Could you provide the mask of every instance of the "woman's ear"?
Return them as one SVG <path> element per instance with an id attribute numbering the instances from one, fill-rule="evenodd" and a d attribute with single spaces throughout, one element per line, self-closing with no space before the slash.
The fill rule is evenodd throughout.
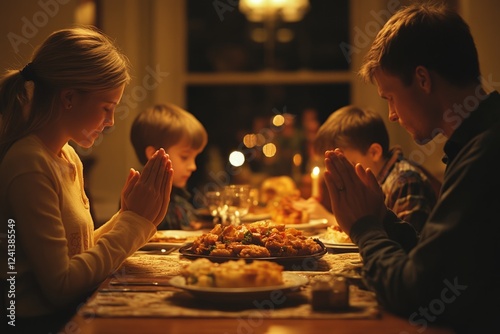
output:
<path id="1" fill-rule="evenodd" d="M 60 93 L 60 98 L 61 104 L 63 108 L 68 110 L 72 108 L 74 100 L 75 91 L 72 89 L 62 89 Z"/>
<path id="2" fill-rule="evenodd" d="M 415 81 L 418 86 L 419 87 L 427 93 L 431 93 L 432 84 L 432 80 L 431 75 L 429 71 L 426 67 L 422 66 L 417 66 L 415 70 Z"/>
<path id="3" fill-rule="evenodd" d="M 152 156 L 157 150 L 155 147 L 151 146 L 147 146 L 145 149 L 145 155 L 148 160 L 150 160 Z"/>

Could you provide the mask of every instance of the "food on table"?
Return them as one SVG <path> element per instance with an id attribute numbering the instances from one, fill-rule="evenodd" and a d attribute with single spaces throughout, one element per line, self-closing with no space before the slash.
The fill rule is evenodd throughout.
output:
<path id="1" fill-rule="evenodd" d="M 333 243 L 352 243 L 352 241 L 348 235 L 344 232 L 342 231 L 338 225 L 327 226 L 327 230 L 321 237 L 321 238 L 324 242 Z"/>
<path id="2" fill-rule="evenodd" d="M 283 280 L 282 273 L 283 267 L 276 263 L 268 261 L 255 261 L 248 263 L 243 259 L 221 263 L 213 263 L 207 259 L 197 259 L 183 269 L 182 275 L 186 278 L 186 284 L 207 287 L 234 288 L 253 287 L 272 286 L 283 285 Z"/>
<path id="3" fill-rule="evenodd" d="M 219 224 L 214 227 L 209 233 L 201 235 L 194 240 L 191 249 L 195 254 L 216 256 L 221 257 L 233 257 L 250 258 L 291 256 L 310 255 L 318 253 L 322 250 L 322 246 L 312 239 L 303 235 L 302 232 L 293 228 L 285 228 L 285 225 L 271 223 L 268 221 L 262 221 L 247 224 L 223 226 Z"/>
<path id="4" fill-rule="evenodd" d="M 260 203 L 266 203 L 268 207 L 272 208 L 278 203 L 282 197 L 288 196 L 299 192 L 296 185 L 294 181 L 291 177 L 287 176 L 277 176 L 268 178 L 262 182 L 260 189 Z"/>
<path id="5" fill-rule="evenodd" d="M 293 202 L 298 200 L 300 196 L 297 192 L 296 194 L 286 196 L 282 197 L 278 205 L 272 210 L 272 214 L 271 216 L 274 223 L 281 224 L 289 225 L 294 224 L 304 224 L 309 222 L 309 213 L 305 210 L 301 210 L 297 209 L 293 206 Z"/>

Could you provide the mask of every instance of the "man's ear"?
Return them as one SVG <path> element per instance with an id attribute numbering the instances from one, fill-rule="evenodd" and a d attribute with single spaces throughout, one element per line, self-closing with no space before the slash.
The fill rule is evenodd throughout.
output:
<path id="1" fill-rule="evenodd" d="M 417 66 L 415 70 L 415 82 L 418 86 L 419 87 L 427 93 L 430 93 L 432 88 L 432 80 L 431 75 L 429 71 L 426 67 L 422 66 Z"/>
<path id="2" fill-rule="evenodd" d="M 71 109 L 72 106 L 74 102 L 75 89 L 62 89 L 59 95 L 60 97 L 61 104 L 64 109 Z"/>
<path id="3" fill-rule="evenodd" d="M 155 147 L 151 146 L 147 146 L 145 149 L 145 154 L 147 159 L 150 160 L 152 156 L 157 150 Z"/>
<path id="4" fill-rule="evenodd" d="M 383 151 L 382 146 L 378 143 L 372 143 L 368 149 L 367 153 L 371 160 L 375 162 L 378 162 L 382 160 L 383 158 Z"/>

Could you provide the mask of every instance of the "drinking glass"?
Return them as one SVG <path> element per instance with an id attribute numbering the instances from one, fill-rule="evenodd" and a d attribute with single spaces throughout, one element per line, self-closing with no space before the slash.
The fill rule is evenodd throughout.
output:
<path id="1" fill-rule="evenodd" d="M 259 205 L 259 189 L 257 188 L 251 188 L 249 192 L 250 199 L 251 203 L 251 207 L 258 207 Z"/>
<path id="2" fill-rule="evenodd" d="M 228 219 L 230 224 L 237 225 L 241 224 L 241 217 L 247 214 L 250 208 L 251 204 L 250 189 L 251 189 L 249 185 L 226 185 L 223 190 L 223 200 L 222 211 L 224 216 Z"/>
<path id="3" fill-rule="evenodd" d="M 224 221 L 223 203 L 223 199 L 221 191 L 209 191 L 205 193 L 205 204 L 210 213 L 213 218 L 213 222 L 214 224 Z"/>

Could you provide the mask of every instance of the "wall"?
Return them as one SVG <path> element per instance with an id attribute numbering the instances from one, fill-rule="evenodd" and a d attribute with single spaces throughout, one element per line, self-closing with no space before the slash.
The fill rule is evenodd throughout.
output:
<path id="1" fill-rule="evenodd" d="M 500 91 L 500 49 L 498 35 L 500 28 L 500 1 L 494 0 L 483 0 L 479 1 L 467 0 L 461 0 L 460 5 L 461 11 L 464 18 L 469 24 L 470 28 L 475 40 L 478 51 L 481 68 L 482 76 L 488 80 L 493 88 Z M 488 87 L 491 85 L 484 85 Z"/>
<path id="2" fill-rule="evenodd" d="M 73 24 L 77 2 L 68 0 L 36 1 L 22 1 L 22 6 L 20 6 L 19 1 L 2 1 L 0 8 L 0 51 L 0 64 L 2 73 L 5 69 L 21 69 L 29 60 L 33 52 L 33 48 L 39 44 L 54 30 L 69 26 Z"/>

